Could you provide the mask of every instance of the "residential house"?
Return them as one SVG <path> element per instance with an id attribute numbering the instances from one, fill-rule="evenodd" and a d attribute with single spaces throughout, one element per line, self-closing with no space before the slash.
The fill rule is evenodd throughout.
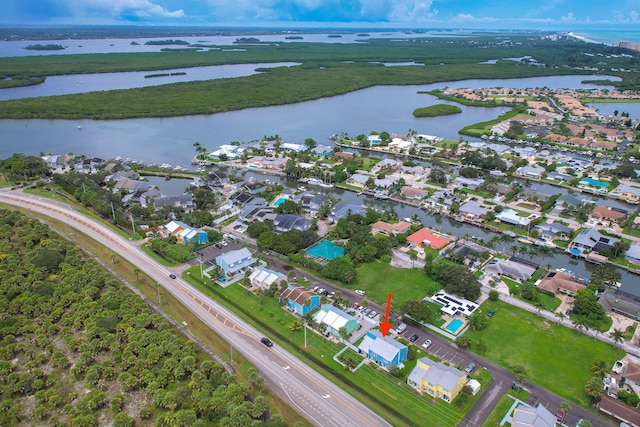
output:
<path id="1" fill-rule="evenodd" d="M 625 252 L 624 257 L 627 260 L 635 264 L 636 264 L 640 265 L 640 243 L 636 242 L 633 242 L 630 246 L 630 248 Z"/>
<path id="2" fill-rule="evenodd" d="M 256 199 L 262 199 L 262 203 L 266 204 L 263 198 L 257 198 L 253 195 L 247 192 L 242 191 L 234 194 L 228 199 L 234 204 L 238 206 L 244 206 L 249 204 Z M 256 205 L 260 203 L 251 203 Z"/>
<path id="3" fill-rule="evenodd" d="M 346 159 L 350 159 L 355 157 L 355 154 L 351 152 L 341 151 L 339 152 L 334 152 L 333 155 L 334 157 Z"/>
<path id="4" fill-rule="evenodd" d="M 296 214 L 278 214 L 273 221 L 274 221 L 274 231 L 277 233 L 283 233 L 289 231 L 296 230 L 301 231 L 305 231 L 310 229 L 312 224 L 310 220 L 300 215 Z"/>
<path id="5" fill-rule="evenodd" d="M 577 177 L 564 173 L 560 173 L 556 171 L 552 171 L 547 174 L 547 179 L 554 180 L 560 182 L 569 182 L 576 178 Z"/>
<path id="6" fill-rule="evenodd" d="M 455 178 L 453 182 L 453 184 L 458 186 L 461 187 L 466 187 L 472 189 L 476 189 L 484 183 L 484 179 L 480 178 L 467 178 L 460 176 L 456 178 Z"/>
<path id="7" fill-rule="evenodd" d="M 281 144 L 281 148 L 282 150 L 298 152 L 304 151 L 305 147 L 304 145 L 300 144 L 290 143 L 286 142 Z"/>
<path id="8" fill-rule="evenodd" d="M 558 222 L 551 223 L 545 223 L 536 225 L 534 228 L 538 233 L 540 238 L 545 241 L 552 241 L 556 239 L 568 236 L 572 229 Z"/>
<path id="9" fill-rule="evenodd" d="M 557 420 L 554 414 L 541 404 L 539 404 L 534 407 L 529 406 L 525 404 L 521 404 L 514 410 L 511 422 L 511 427 L 555 427 Z"/>
<path id="10" fill-rule="evenodd" d="M 367 136 L 367 141 L 369 144 L 370 145 L 377 145 L 382 143 L 382 138 L 381 140 L 380 135 L 371 135 Z"/>
<path id="11" fill-rule="evenodd" d="M 561 207 L 571 207 L 575 209 L 578 209 L 583 203 L 581 200 L 574 196 L 570 194 L 564 194 L 557 199 L 556 198 L 555 205 L 556 207 L 560 206 Z"/>
<path id="12" fill-rule="evenodd" d="M 147 191 L 143 192 L 138 199 L 141 207 L 146 208 L 153 203 L 154 199 L 162 196 L 161 191 L 155 187 L 150 187 Z"/>
<path id="13" fill-rule="evenodd" d="M 512 260 L 492 259 L 485 268 L 485 272 L 502 275 L 523 281 L 528 280 L 536 272 L 536 267 Z"/>
<path id="14" fill-rule="evenodd" d="M 472 200 L 459 207 L 459 213 L 463 216 L 468 220 L 475 221 L 481 221 L 488 211 L 488 209 L 483 207 L 481 203 L 477 201 Z"/>
<path id="15" fill-rule="evenodd" d="M 210 186 L 215 187 L 222 187 L 230 182 L 230 181 L 227 175 L 220 171 L 212 171 L 205 176 L 206 180 Z"/>
<path id="16" fill-rule="evenodd" d="M 636 427 L 640 427 L 640 411 L 636 408 L 632 407 L 613 397 L 604 394 L 601 399 L 598 408 L 599 411 L 621 422 L 620 426 L 623 426 L 623 423 L 629 426 Z"/>
<path id="17" fill-rule="evenodd" d="M 407 222 L 403 221 L 397 222 L 399 223 L 390 224 L 383 221 L 378 221 L 371 225 L 372 234 L 396 235 L 402 233 L 406 233 L 412 225 Z"/>
<path id="18" fill-rule="evenodd" d="M 608 184 L 592 178 L 587 177 L 581 179 L 578 183 L 578 187 L 589 189 L 596 190 L 600 192 L 607 192 Z"/>
<path id="19" fill-rule="evenodd" d="M 364 354 L 370 359 L 379 365 L 387 369 L 392 366 L 396 366 L 400 367 L 407 358 L 408 350 L 407 346 L 396 341 L 389 335 L 383 337 L 379 331 L 375 330 L 369 330 L 358 347 L 359 352 Z"/>
<path id="20" fill-rule="evenodd" d="M 249 277 L 252 286 L 257 288 L 264 289 L 269 289 L 272 284 L 279 285 L 282 280 L 287 281 L 287 276 L 283 273 L 272 270 L 266 268 L 261 266 L 257 266 L 253 271 Z"/>
<path id="21" fill-rule="evenodd" d="M 366 212 L 365 208 L 361 205 L 350 203 L 346 201 L 339 201 L 333 208 L 331 214 L 328 216 L 332 223 L 337 223 L 340 218 L 345 218 L 349 215 L 359 215 L 366 216 Z"/>
<path id="22" fill-rule="evenodd" d="M 466 383 L 467 375 L 463 372 L 451 366 L 447 366 L 440 362 L 436 362 L 426 357 L 419 358 L 415 367 L 408 376 L 407 383 L 421 394 L 425 392 L 436 399 L 439 398 L 450 403 L 456 398 Z"/>
<path id="23" fill-rule="evenodd" d="M 184 213 L 189 213 L 193 210 L 195 206 L 192 193 L 185 193 L 181 195 L 164 196 L 155 198 L 153 202 L 154 206 L 154 210 L 157 211 L 165 207 L 181 208 L 186 212 Z"/>
<path id="24" fill-rule="evenodd" d="M 478 304 L 456 295 L 450 294 L 444 291 L 439 291 L 428 299 L 442 306 L 439 311 L 444 315 L 449 317 L 460 316 L 468 317 L 474 313 L 479 306 Z"/>
<path id="25" fill-rule="evenodd" d="M 191 227 L 184 223 L 179 221 L 172 221 L 167 224 L 164 227 L 168 232 L 176 237 L 178 244 L 184 244 L 193 243 L 197 245 L 203 244 L 208 242 L 208 236 L 206 232 L 200 229 Z"/>
<path id="26" fill-rule="evenodd" d="M 532 219 L 533 215 L 525 217 L 520 216 L 515 210 L 509 209 L 505 209 L 496 215 L 496 219 L 503 223 L 509 224 L 521 228 L 529 226 Z"/>
<path id="27" fill-rule="evenodd" d="M 314 152 L 313 153 L 313 154 L 321 158 L 325 158 L 331 156 L 333 153 L 333 148 L 332 146 L 324 145 L 318 145 L 310 151 Z"/>
<path id="28" fill-rule="evenodd" d="M 625 185 L 620 185 L 614 189 L 611 194 L 631 204 L 636 204 L 640 203 L 640 188 L 636 187 L 633 187 Z"/>
<path id="29" fill-rule="evenodd" d="M 392 170 L 394 171 L 402 167 L 402 161 L 394 159 L 386 158 L 385 158 L 379 162 L 373 167 L 372 171 L 375 173 L 379 172 L 383 169 Z"/>
<path id="30" fill-rule="evenodd" d="M 300 194 L 294 197 L 293 201 L 297 203 L 301 203 L 302 209 L 303 209 L 312 213 L 317 213 L 323 205 L 331 203 L 329 197 L 324 194 L 320 193 L 316 193 L 309 191 Z"/>
<path id="31" fill-rule="evenodd" d="M 241 190 L 245 191 L 253 195 L 256 195 L 266 190 L 266 186 L 263 182 L 257 181 L 253 179 L 248 180 L 242 184 Z"/>
<path id="32" fill-rule="evenodd" d="M 626 211 L 618 208 L 614 208 L 604 205 L 600 205 L 595 207 L 591 214 L 591 218 L 597 221 L 605 221 L 618 222 L 626 217 Z"/>
<path id="33" fill-rule="evenodd" d="M 407 241 L 413 248 L 418 247 L 424 245 L 429 246 L 436 249 L 441 249 L 450 243 L 451 239 L 445 236 L 430 229 L 426 228 L 421 228 L 423 229 L 419 230 L 407 237 Z"/>
<path id="34" fill-rule="evenodd" d="M 535 283 L 535 286 L 542 290 L 554 295 L 558 293 L 574 296 L 578 290 L 586 288 L 588 286 L 588 282 L 580 279 L 566 272 L 557 270 L 553 270 L 548 272 Z"/>
<path id="35" fill-rule="evenodd" d="M 577 235 L 573 241 L 569 244 L 568 251 L 572 254 L 577 255 L 581 255 L 586 251 L 594 251 L 611 250 L 618 239 L 608 236 L 603 235 L 598 231 L 592 228 L 587 228 Z"/>
<path id="36" fill-rule="evenodd" d="M 380 179 L 376 178 L 374 178 L 374 184 L 375 188 L 380 189 L 386 189 L 392 187 L 395 183 L 395 181 L 387 178 Z"/>
<path id="37" fill-rule="evenodd" d="M 364 187 L 366 183 L 371 176 L 357 173 L 355 173 L 347 179 L 346 183 L 350 185 L 361 187 Z"/>
<path id="38" fill-rule="evenodd" d="M 461 200 L 455 196 L 455 194 L 451 191 L 439 191 L 430 196 L 426 201 L 426 205 L 434 208 L 440 210 L 442 209 L 449 210 L 451 206 L 454 202 L 460 203 Z"/>
<path id="39" fill-rule="evenodd" d="M 529 178 L 540 179 L 545 171 L 543 167 L 536 165 L 527 165 L 517 169 L 514 174 L 525 177 Z"/>
<path id="40" fill-rule="evenodd" d="M 340 328 L 345 328 L 346 332 L 349 336 L 360 327 L 357 319 L 349 314 L 330 304 L 323 304 L 318 312 L 314 315 L 314 319 L 317 324 L 324 324 L 327 326 L 326 333 L 328 335 L 330 334 L 339 339 L 345 338 L 340 335 Z"/>
<path id="41" fill-rule="evenodd" d="M 605 309 L 608 313 L 610 311 L 624 316 L 637 321 L 640 320 L 640 297 L 628 293 L 620 290 L 619 288 L 607 288 L 603 294 L 600 297 L 598 301 Z"/>
<path id="42" fill-rule="evenodd" d="M 248 268 L 255 264 L 256 261 L 253 257 L 250 251 L 246 248 L 241 248 L 241 249 L 229 251 L 215 258 L 215 263 L 222 268 L 225 274 L 229 275 L 234 274 L 246 268 Z"/>
<path id="43" fill-rule="evenodd" d="M 218 160 L 229 159 L 235 159 L 239 157 L 245 149 L 239 146 L 233 145 L 228 145 L 224 144 L 226 145 L 221 145 L 218 149 L 210 153 L 209 156 L 210 158 Z"/>
<path id="44" fill-rule="evenodd" d="M 625 364 L 625 368 L 622 374 L 622 377 L 624 381 L 624 389 L 629 389 L 638 395 L 640 392 L 640 364 L 635 362 L 632 360 L 627 360 Z"/>
<path id="45" fill-rule="evenodd" d="M 286 303 L 287 308 L 291 311 L 301 316 L 303 316 L 311 312 L 320 306 L 320 296 L 309 290 L 297 284 L 290 283 L 287 288 L 281 294 L 279 299 L 281 303 Z"/>
<path id="46" fill-rule="evenodd" d="M 427 196 L 428 192 L 427 190 L 410 186 L 404 186 L 399 190 L 402 196 L 408 199 L 420 200 Z"/>

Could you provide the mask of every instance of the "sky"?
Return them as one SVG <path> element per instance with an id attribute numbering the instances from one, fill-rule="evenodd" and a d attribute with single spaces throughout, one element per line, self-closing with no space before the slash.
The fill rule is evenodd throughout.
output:
<path id="1" fill-rule="evenodd" d="M 412 28 L 509 29 L 575 30 L 584 29 L 638 30 L 640 26 L 640 0 L 621 0 L 611 3 L 599 0 L 343 0 L 0 0 L 0 25 L 163 25 L 186 26 L 276 26 L 289 25 L 297 27 L 314 26 L 371 27 L 371 26 Z"/>

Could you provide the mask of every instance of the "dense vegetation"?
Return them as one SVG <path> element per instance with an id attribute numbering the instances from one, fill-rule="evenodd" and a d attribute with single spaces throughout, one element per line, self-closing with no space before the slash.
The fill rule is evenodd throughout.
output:
<path id="1" fill-rule="evenodd" d="M 445 104 L 437 104 L 430 106 L 426 107 L 418 108 L 413 111 L 413 115 L 416 117 L 433 117 L 447 115 L 457 114 L 463 112 L 460 108 L 456 106 Z"/>
<path id="2" fill-rule="evenodd" d="M 154 313 L 136 296 L 132 294 L 78 248 L 59 238 L 41 223 L 10 210 L 0 210 L 0 408 L 0 424 L 4 426 L 45 424 L 74 426 L 113 425 L 204 426 L 283 425 L 279 420 L 268 420 L 269 409 L 261 396 L 249 400 L 249 389 L 205 356 L 195 351 L 193 346 L 173 330 L 167 320 Z"/>
<path id="3" fill-rule="evenodd" d="M 631 51 L 599 45 L 576 42 L 554 42 L 513 35 L 514 43 L 507 45 L 493 35 L 479 36 L 473 41 L 458 39 L 419 39 L 404 42 L 384 40 L 371 40 L 366 43 L 350 44 L 308 43 L 286 43 L 278 45 L 248 45 L 246 52 L 227 52 L 223 50 L 166 52 L 67 55 L 0 58 L 0 82 L 32 84 L 33 79 L 51 75 L 131 71 L 149 71 L 223 64 L 291 61 L 302 62 L 302 66 L 272 70 L 265 74 L 239 78 L 184 83 L 136 89 L 0 102 L 0 118 L 75 118 L 112 119 L 139 117 L 159 117 L 215 113 L 245 108 L 293 103 L 341 94 L 376 85 L 425 84 L 474 78 L 509 78 L 587 73 L 570 67 L 599 67 L 596 54 L 592 57 L 583 53 L 622 54 Z M 513 61 L 499 61 L 494 65 L 477 64 L 488 59 L 520 56 L 533 55 L 538 61 L 548 64 L 545 68 L 530 67 Z M 619 57 L 608 59 L 607 74 L 618 75 L 608 68 L 634 69 L 634 57 Z M 620 88 L 638 87 L 638 73 L 617 73 L 625 80 L 613 83 Z M 385 67 L 380 61 L 398 62 L 411 61 L 423 63 L 424 67 Z"/>
<path id="4" fill-rule="evenodd" d="M 6 181 L 13 183 L 27 181 L 35 178 L 48 176 L 51 174 L 48 168 L 41 158 L 34 156 L 28 156 L 21 153 L 14 153 L 12 156 L 6 159 L 0 159 L 0 173 L 4 176 Z"/>

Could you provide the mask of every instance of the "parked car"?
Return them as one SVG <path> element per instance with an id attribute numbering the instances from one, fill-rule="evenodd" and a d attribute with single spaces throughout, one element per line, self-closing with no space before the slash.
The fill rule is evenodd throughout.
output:
<path id="1" fill-rule="evenodd" d="M 475 369 L 476 366 L 474 362 L 470 363 L 466 366 L 465 371 L 468 374 L 472 373 Z"/>
<path id="2" fill-rule="evenodd" d="M 413 334 L 409 339 L 409 341 L 413 343 L 413 342 L 417 341 L 419 337 L 418 334 Z"/>
<path id="3" fill-rule="evenodd" d="M 624 366 L 624 364 L 621 360 L 617 360 L 619 361 L 616 361 L 612 369 L 612 372 L 616 374 L 621 374 Z"/>
<path id="4" fill-rule="evenodd" d="M 429 339 L 427 339 L 422 345 L 423 348 L 426 349 L 432 344 L 432 341 Z"/>
<path id="5" fill-rule="evenodd" d="M 358 302 L 354 302 L 352 306 L 354 308 L 358 308 L 360 307 L 360 303 Z"/>
<path id="6" fill-rule="evenodd" d="M 364 309 L 362 313 L 364 314 L 362 315 L 368 315 L 372 310 L 372 309 L 367 307 L 367 308 Z"/>
<path id="7" fill-rule="evenodd" d="M 272 347 L 273 345 L 272 341 L 265 337 L 263 337 L 262 339 L 261 337 L 261 342 L 268 347 Z"/>
<path id="8" fill-rule="evenodd" d="M 216 248 L 221 249 L 222 247 L 223 246 L 219 243 L 216 243 L 215 246 Z"/>
<path id="9" fill-rule="evenodd" d="M 362 296 L 365 295 L 365 291 L 357 289 L 356 291 L 355 289 L 355 293 Z"/>
<path id="10" fill-rule="evenodd" d="M 407 327 L 407 325 L 403 323 L 400 323 L 396 328 L 396 332 L 399 334 L 401 334 Z"/>
<path id="11" fill-rule="evenodd" d="M 175 279 L 178 277 L 174 274 L 170 274 L 169 276 L 171 279 Z"/>
<path id="12" fill-rule="evenodd" d="M 562 423 L 564 419 L 565 414 L 563 410 L 562 409 L 558 409 L 555 414 L 556 418 L 559 423 Z"/>
<path id="13" fill-rule="evenodd" d="M 358 311 L 362 311 L 366 308 L 364 306 L 360 305 L 361 306 L 357 307 Z"/>
<path id="14" fill-rule="evenodd" d="M 377 312 L 375 311 L 371 311 L 368 315 L 369 318 L 374 318 L 377 314 Z"/>
<path id="15" fill-rule="evenodd" d="M 319 287 L 317 286 L 316 285 L 313 289 L 313 292 L 318 292 Z"/>
<path id="16" fill-rule="evenodd" d="M 317 288 L 317 293 L 319 294 L 323 294 L 324 291 L 325 293 L 325 289 L 323 288 L 319 288 L 318 290 Z"/>
<path id="17" fill-rule="evenodd" d="M 569 308 L 565 311 L 565 315 L 568 316 L 572 313 L 572 309 Z"/>
<path id="18" fill-rule="evenodd" d="M 489 317 L 493 317 L 494 313 L 495 315 L 495 309 L 494 311 L 493 309 L 489 311 L 487 315 Z"/>

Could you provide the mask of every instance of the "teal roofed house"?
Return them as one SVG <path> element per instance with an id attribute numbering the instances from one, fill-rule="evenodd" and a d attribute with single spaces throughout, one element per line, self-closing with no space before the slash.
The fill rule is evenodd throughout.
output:
<path id="1" fill-rule="evenodd" d="M 286 303 L 288 309 L 293 312 L 301 316 L 303 316 L 319 307 L 320 303 L 320 296 L 305 288 L 295 284 L 290 283 L 287 288 L 282 293 L 279 299 L 281 303 Z"/>
<path id="2" fill-rule="evenodd" d="M 324 323 L 323 324 L 327 325 L 327 332 L 338 338 L 342 338 L 340 334 L 340 329 L 344 327 L 346 330 L 347 334 L 351 335 L 356 330 L 360 327 L 356 318 L 330 304 L 323 304 L 320 310 L 315 314 L 314 319 L 318 324 Z"/>
<path id="3" fill-rule="evenodd" d="M 601 192 L 606 192 L 607 187 L 608 189 L 609 184 L 592 178 L 584 178 L 579 181 L 578 186 L 586 187 L 590 187 L 596 189 L 597 189 Z"/>

